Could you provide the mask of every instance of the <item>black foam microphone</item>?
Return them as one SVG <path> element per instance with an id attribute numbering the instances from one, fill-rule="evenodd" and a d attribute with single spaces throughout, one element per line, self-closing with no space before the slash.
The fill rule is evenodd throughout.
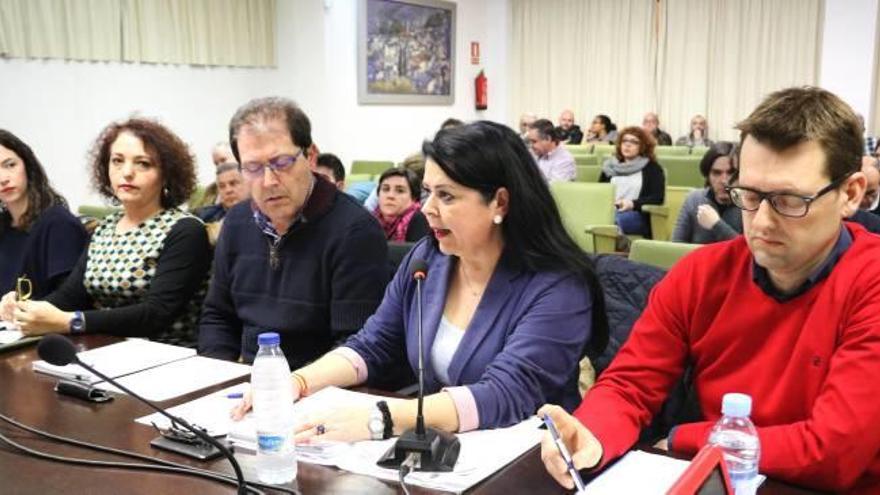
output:
<path id="1" fill-rule="evenodd" d="M 418 402 L 415 428 L 405 431 L 387 453 L 378 461 L 378 465 L 388 468 L 397 468 L 407 462 L 415 471 L 442 472 L 452 472 L 460 451 L 460 443 L 457 437 L 453 434 L 425 427 L 423 410 L 424 390 L 424 361 L 422 319 L 422 281 L 427 277 L 427 263 L 421 259 L 412 260 L 410 273 L 416 284 L 418 359 Z"/>
<path id="2" fill-rule="evenodd" d="M 125 387 L 112 378 L 102 373 L 91 366 L 81 361 L 77 356 L 76 348 L 70 340 L 59 334 L 51 334 L 42 338 L 37 349 L 39 357 L 52 365 L 63 366 L 73 363 L 78 365 L 150 407 L 175 423 L 180 425 L 197 436 L 204 442 L 218 449 L 230 462 L 234 470 L 238 484 L 238 495 L 246 495 L 249 490 L 240 466 L 234 456 L 227 447 L 204 431 L 191 425 L 183 419 L 175 416 Z"/>

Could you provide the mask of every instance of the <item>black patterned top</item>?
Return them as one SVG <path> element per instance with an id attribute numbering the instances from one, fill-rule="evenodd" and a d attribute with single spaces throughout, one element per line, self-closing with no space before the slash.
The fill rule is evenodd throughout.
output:
<path id="1" fill-rule="evenodd" d="M 105 218 L 94 232 L 86 253 L 65 284 L 47 299 L 65 311 L 89 309 L 85 314 L 87 332 L 146 337 L 172 344 L 193 346 L 196 341 L 198 317 L 205 290 L 210 259 L 210 250 L 203 222 L 177 208 L 164 210 L 127 232 L 117 234 L 116 227 L 122 216 L 122 211 L 112 214 Z"/>

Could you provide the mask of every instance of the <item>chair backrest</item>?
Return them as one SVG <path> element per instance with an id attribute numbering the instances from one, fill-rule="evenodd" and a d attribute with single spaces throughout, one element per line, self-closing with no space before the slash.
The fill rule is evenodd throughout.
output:
<path id="1" fill-rule="evenodd" d="M 594 144 L 592 153 L 597 155 L 601 155 L 608 156 L 614 153 L 615 149 L 615 145 L 606 143 L 597 143 Z"/>
<path id="2" fill-rule="evenodd" d="M 551 190 L 559 208 L 563 223 L 568 232 L 581 248 L 588 252 L 594 252 L 593 236 L 586 233 L 585 228 L 589 225 L 613 225 L 615 217 L 614 198 L 614 186 L 608 183 L 562 182 L 555 182 L 550 185 Z"/>
<path id="3" fill-rule="evenodd" d="M 112 213 L 120 210 L 120 207 L 110 206 L 88 205 L 82 205 L 77 209 L 78 216 L 92 218 L 100 220 Z"/>
<path id="4" fill-rule="evenodd" d="M 598 182 L 599 177 L 601 170 L 601 166 L 597 165 L 581 165 L 579 164 L 575 167 L 577 168 L 575 181 L 580 182 L 590 182 L 594 183 Z"/>
<path id="5" fill-rule="evenodd" d="M 655 146 L 655 154 L 658 156 L 676 156 L 687 155 L 691 154 L 691 149 L 685 146 Z"/>
<path id="6" fill-rule="evenodd" d="M 381 174 L 387 170 L 394 167 L 394 162 L 388 161 L 354 160 L 352 163 L 351 174 L 364 174 L 377 175 Z"/>
<path id="7" fill-rule="evenodd" d="M 699 166 L 702 156 L 688 155 L 678 156 L 672 155 L 658 157 L 658 161 L 666 171 L 666 184 L 672 186 L 681 186 L 697 188 L 703 187 L 705 180 L 699 170 Z"/>
<path id="8" fill-rule="evenodd" d="M 656 215 L 651 211 L 651 218 L 652 236 L 654 240 L 670 241 L 680 212 L 687 195 L 691 193 L 696 188 L 677 186 L 667 186 L 664 201 L 665 215 Z"/>
<path id="9" fill-rule="evenodd" d="M 635 261 L 659 267 L 667 270 L 673 266 L 680 258 L 703 245 L 697 244 L 680 243 L 654 240 L 639 239 L 632 243 L 629 254 L 629 259 Z"/>
<path id="10" fill-rule="evenodd" d="M 576 165 L 589 165 L 594 166 L 601 165 L 600 156 L 596 155 L 573 155 Z"/>
<path id="11" fill-rule="evenodd" d="M 388 242 L 388 256 L 391 269 L 391 275 L 394 276 L 400 264 L 415 244 L 415 242 Z"/>
<path id="12" fill-rule="evenodd" d="M 368 182 L 372 181 L 373 174 L 365 173 L 352 173 L 347 175 L 345 179 L 347 185 L 356 183 L 361 182 Z"/>

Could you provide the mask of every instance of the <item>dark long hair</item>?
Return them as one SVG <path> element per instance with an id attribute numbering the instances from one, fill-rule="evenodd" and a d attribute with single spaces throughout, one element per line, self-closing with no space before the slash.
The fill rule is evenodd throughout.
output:
<path id="1" fill-rule="evenodd" d="M 0 129 L 0 145 L 14 152 L 23 162 L 27 179 L 27 195 L 28 203 L 27 208 L 22 217 L 20 224 L 21 230 L 29 230 L 30 227 L 46 209 L 56 205 L 68 206 L 66 200 L 52 188 L 43 167 L 30 147 L 15 135 L 5 129 Z M 11 214 L 4 208 L 0 214 L 0 234 L 11 226 L 12 221 Z"/>
<path id="2" fill-rule="evenodd" d="M 731 158 L 734 170 L 735 172 L 738 168 L 738 164 L 735 155 L 736 150 L 735 146 L 732 142 L 724 141 L 720 141 L 713 144 L 706 152 L 700 162 L 699 167 L 701 173 L 705 179 L 705 186 L 709 187 L 709 175 L 714 162 L 719 158 L 727 156 Z"/>
<path id="3" fill-rule="evenodd" d="M 579 247 L 564 229 L 558 208 L 540 171 L 519 136 L 508 127 L 488 121 L 479 121 L 459 127 L 438 132 L 434 140 L 423 144 L 423 153 L 437 163 L 446 175 L 455 182 L 478 191 L 487 203 L 493 198 L 499 188 L 506 188 L 510 196 L 509 211 L 501 227 L 506 247 L 528 271 L 560 271 L 574 273 L 583 279 L 592 294 L 592 335 L 585 351 L 592 358 L 602 353 L 608 343 L 608 331 L 604 305 L 604 299 L 593 262 Z"/>

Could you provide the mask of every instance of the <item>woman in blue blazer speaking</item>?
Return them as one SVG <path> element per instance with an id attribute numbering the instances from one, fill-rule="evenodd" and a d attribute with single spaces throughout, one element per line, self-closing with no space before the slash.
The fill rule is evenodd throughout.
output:
<path id="1" fill-rule="evenodd" d="M 438 132 L 433 142 L 425 142 L 422 149 L 427 158 L 423 187 L 428 195 L 422 208 L 433 234 L 416 244 L 402 263 L 376 313 L 345 344 L 292 374 L 295 398 L 332 385 L 344 387 L 365 384 L 405 361 L 415 370 L 418 365 L 418 314 L 415 283 L 410 272 L 414 260 L 425 260 L 428 268 L 422 292 L 425 383 L 425 419 L 428 426 L 451 432 L 510 425 L 532 415 L 542 403 L 559 401 L 573 408 L 580 400 L 577 388 L 578 363 L 583 354 L 599 354 L 608 342 L 602 297 L 593 265 L 563 228 L 558 209 L 537 166 L 517 134 L 505 126 L 489 122 L 479 122 Z M 356 440 L 394 436 L 415 426 L 416 400 L 390 400 L 375 407 L 350 407 L 312 417 L 298 429 L 298 439 Z M 246 400 L 232 414 L 240 417 L 250 404 Z M 374 427 L 376 419 L 381 418 L 382 428 Z"/>

